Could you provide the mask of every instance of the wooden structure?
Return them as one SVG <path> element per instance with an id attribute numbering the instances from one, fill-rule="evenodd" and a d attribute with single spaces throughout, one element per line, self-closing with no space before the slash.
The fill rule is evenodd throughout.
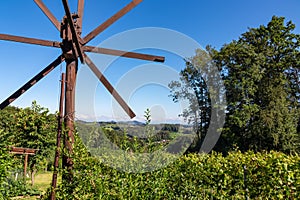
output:
<path id="1" fill-rule="evenodd" d="M 28 157 L 30 155 L 35 155 L 38 150 L 39 149 L 34 149 L 19 147 L 11 147 L 10 149 L 10 153 L 14 154 L 18 154 L 25 155 L 24 160 L 24 180 L 25 178 L 27 173 L 27 169 Z"/>
<path id="2" fill-rule="evenodd" d="M 86 52 L 91 52 L 144 60 L 160 62 L 164 62 L 164 57 L 152 55 L 117 50 L 85 45 L 135 7 L 143 1 L 141 0 L 133 0 L 110 18 L 89 33 L 85 36 L 81 38 L 82 28 L 82 21 L 84 4 L 84 0 L 78 0 L 78 4 L 77 13 L 71 14 L 71 12 L 67 0 L 62 0 L 65 13 L 65 15 L 60 23 L 43 3 L 42 0 L 34 0 L 34 1 L 52 23 L 59 32 L 61 38 L 61 42 L 57 41 L 52 41 L 33 38 L 23 37 L 5 34 L 0 34 L 0 40 L 11 41 L 57 48 L 61 48 L 62 52 L 57 58 L 19 89 L 0 104 L 0 109 L 3 109 L 11 103 L 63 62 L 66 62 L 66 76 L 64 92 L 64 113 L 60 111 L 63 116 L 65 126 L 68 131 L 67 137 L 64 138 L 64 144 L 71 155 L 72 153 L 72 145 L 74 142 L 74 137 L 73 133 L 74 129 L 75 105 L 75 88 L 78 64 L 79 60 L 82 63 L 86 63 L 100 81 L 112 95 L 125 111 L 131 118 L 135 117 L 135 114 L 110 83 L 89 57 L 87 56 Z M 71 173 L 72 169 L 73 163 L 69 157 L 65 156 L 63 159 L 63 164 Z M 71 177 L 66 177 L 67 179 L 71 179 Z"/>
<path id="3" fill-rule="evenodd" d="M 55 190 L 57 185 L 58 173 L 59 161 L 60 155 L 61 139 L 63 130 L 62 125 L 63 127 L 63 111 L 64 105 L 63 107 L 65 96 L 64 91 L 65 93 L 65 73 L 62 73 L 61 80 L 61 90 L 59 106 L 58 126 L 57 133 L 56 144 L 56 148 L 54 162 L 54 167 L 52 179 L 52 183 L 51 185 L 52 187 L 50 199 L 53 200 L 55 200 Z"/>

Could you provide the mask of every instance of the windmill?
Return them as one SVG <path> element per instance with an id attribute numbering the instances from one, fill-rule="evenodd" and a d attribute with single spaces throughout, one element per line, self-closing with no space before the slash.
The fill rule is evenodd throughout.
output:
<path id="1" fill-rule="evenodd" d="M 0 34 L 0 40 L 11 41 L 57 48 L 61 48 L 62 52 L 58 57 L 35 76 L 0 104 L 0 109 L 4 109 L 6 107 L 48 74 L 59 65 L 63 62 L 66 62 L 66 71 L 64 108 L 64 122 L 68 132 L 68 137 L 65 141 L 65 145 L 69 152 L 72 152 L 72 145 L 74 141 L 74 124 L 73 124 L 75 116 L 75 87 L 78 64 L 79 61 L 86 64 L 98 78 L 100 81 L 111 94 L 124 110 L 131 118 L 135 117 L 135 114 L 93 62 L 87 55 L 86 52 L 90 52 L 138 59 L 159 62 L 164 62 L 164 57 L 139 53 L 122 51 L 118 50 L 91 46 L 86 44 L 139 4 L 143 0 L 133 0 L 115 14 L 85 36 L 81 38 L 82 26 L 82 21 L 84 4 L 84 0 L 78 0 L 78 4 L 77 13 L 72 14 L 69 7 L 67 0 L 62 0 L 65 13 L 65 15 L 60 23 L 41 0 L 33 0 L 48 18 L 59 32 L 61 38 L 61 42 L 33 38 L 23 37 L 5 34 Z M 66 158 L 65 164 L 67 167 L 72 168 L 72 159 Z"/>

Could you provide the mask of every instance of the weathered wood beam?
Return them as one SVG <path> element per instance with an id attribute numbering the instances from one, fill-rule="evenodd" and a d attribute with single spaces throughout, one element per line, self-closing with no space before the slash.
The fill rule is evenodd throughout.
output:
<path id="1" fill-rule="evenodd" d="M 26 83 L 14 93 L 10 96 L 4 101 L 0 104 L 0 110 L 4 109 L 6 107 L 28 90 L 34 85 L 48 74 L 54 69 L 61 63 L 64 61 L 64 57 L 61 55 L 35 76 L 30 80 Z"/>
<path id="2" fill-rule="evenodd" d="M 119 94 L 110 83 L 102 73 L 92 61 L 86 54 L 84 54 L 86 63 L 96 76 L 105 87 L 111 94 L 120 105 L 130 118 L 134 118 L 136 115 Z"/>
<path id="3" fill-rule="evenodd" d="M 134 0 L 131 2 L 119 11 L 114 15 L 107 20 L 96 28 L 83 38 L 83 44 L 85 44 L 92 40 L 94 38 L 100 33 L 102 32 L 115 22 L 118 20 L 130 11 L 140 3 L 143 1 L 141 0 Z"/>

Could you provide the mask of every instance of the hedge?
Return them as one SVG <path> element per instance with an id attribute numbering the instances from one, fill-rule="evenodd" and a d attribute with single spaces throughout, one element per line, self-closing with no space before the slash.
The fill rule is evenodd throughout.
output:
<path id="1" fill-rule="evenodd" d="M 278 152 L 273 152 L 255 153 L 250 151 L 245 153 L 238 151 L 230 153 L 225 157 L 218 153 L 204 154 L 190 154 L 181 157 L 167 167 L 159 169 L 155 171 L 142 173 L 130 173 L 117 170 L 105 165 L 95 158 L 87 157 L 76 160 L 74 168 L 74 175 L 72 183 L 62 183 L 57 190 L 57 199 L 243 199 L 247 198 L 252 199 L 300 199 L 300 157 L 297 155 L 288 155 Z"/>

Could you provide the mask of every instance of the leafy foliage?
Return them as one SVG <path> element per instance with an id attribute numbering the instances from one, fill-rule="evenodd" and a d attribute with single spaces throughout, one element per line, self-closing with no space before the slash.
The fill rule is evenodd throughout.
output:
<path id="1" fill-rule="evenodd" d="M 227 106 L 228 115 L 226 127 L 222 138 L 224 139 L 223 144 L 239 146 L 242 150 L 252 149 L 257 151 L 264 150 L 278 150 L 286 152 L 299 151 L 299 131 L 297 134 L 297 125 L 299 120 L 300 88 L 299 82 L 300 78 L 300 36 L 291 32 L 295 29 L 295 25 L 291 22 L 284 23 L 284 18 L 274 16 L 267 26 L 261 26 L 258 28 L 251 28 L 237 40 L 226 45 L 212 57 L 222 70 L 226 88 L 228 107 Z"/>
<path id="2" fill-rule="evenodd" d="M 298 199 L 300 196 L 300 157 L 297 155 L 288 155 L 274 151 L 267 153 L 255 153 L 250 151 L 246 153 L 242 153 L 239 151 L 231 152 L 225 157 L 220 154 L 214 152 L 211 154 L 190 154 L 182 157 L 169 166 L 155 171 L 142 173 L 129 173 L 116 170 L 106 165 L 96 158 L 89 157 L 83 147 L 76 146 L 78 152 L 74 158 L 76 161 L 74 168 L 74 178 L 72 182 L 63 183 L 56 191 L 57 199 L 166 199 L 245 199 L 245 197 L 256 199 Z M 68 188 L 73 188 L 72 193 Z M 47 199 L 47 194 L 43 199 Z M 122 161 L 118 164 L 122 165 Z"/>
<path id="3" fill-rule="evenodd" d="M 237 40 L 225 45 L 218 51 L 208 46 L 206 50 L 197 50 L 196 55 L 188 60 L 186 67 L 181 73 L 181 80 L 170 83 L 173 100 L 187 99 L 191 104 L 182 114 L 198 131 L 198 139 L 201 145 L 201 139 L 207 134 L 207 127 L 211 125 L 211 111 L 214 105 L 210 99 L 223 96 L 223 91 L 213 90 L 208 90 L 208 86 L 217 86 L 219 82 L 214 74 L 222 74 L 226 91 L 226 97 L 227 105 L 226 110 L 227 116 L 225 125 L 221 137 L 215 150 L 225 152 L 234 149 L 237 145 L 242 151 L 253 150 L 257 151 L 268 150 L 274 150 L 286 152 L 300 152 L 300 146 L 300 50 L 300 35 L 293 33 L 295 26 L 292 22 L 285 23 L 284 18 L 274 16 L 267 26 L 262 25 L 258 28 L 251 28 Z M 209 73 L 215 66 L 220 72 Z"/>
<path id="4" fill-rule="evenodd" d="M 3 144 L 4 143 L 0 144 L 0 199 L 4 194 L 5 196 L 7 192 L 5 188 L 10 184 L 7 182 L 7 178 L 9 174 L 9 171 L 12 167 L 13 162 L 11 158 L 11 157 L 8 152 L 8 148 Z M 3 133 L 3 130 L 0 129 L 0 135 L 4 134 Z"/>
<path id="5" fill-rule="evenodd" d="M 24 157 L 20 155 L 13 155 L 8 153 L 11 146 L 29 148 L 38 149 L 36 156 L 29 156 L 28 163 L 29 169 L 31 173 L 32 183 L 33 184 L 35 172 L 40 169 L 45 169 L 47 163 L 52 162 L 54 150 L 55 140 L 57 121 L 55 115 L 49 114 L 48 110 L 40 106 L 35 101 L 30 108 L 21 109 L 13 107 L 8 107 L 5 109 L 0 111 L 0 193 L 4 195 L 4 197 L 11 197 L 19 195 L 38 193 L 35 189 L 27 186 L 24 180 L 14 180 L 14 172 L 18 171 L 23 168 Z"/>
<path id="6" fill-rule="evenodd" d="M 172 81 L 169 85 L 171 92 L 171 96 L 174 102 L 178 102 L 184 99 L 189 102 L 189 106 L 185 109 L 184 109 L 182 114 L 181 114 L 188 123 L 193 125 L 194 132 L 196 133 L 196 138 L 193 145 L 190 147 L 189 151 L 196 152 L 200 150 L 201 145 L 208 130 L 210 124 L 211 116 L 211 106 L 210 92 L 206 82 L 209 77 L 213 74 L 209 71 L 211 60 L 209 52 L 203 50 L 197 49 L 195 57 L 186 60 L 186 68 L 180 72 L 180 81 Z"/>
<path id="7" fill-rule="evenodd" d="M 15 127 L 16 131 L 11 140 L 15 146 L 36 149 L 38 149 L 37 155 L 29 157 L 29 165 L 31 171 L 37 170 L 40 164 L 47 158 L 52 156 L 54 151 L 57 122 L 55 115 L 49 113 L 48 109 L 46 109 L 40 106 L 34 101 L 31 107 L 29 108 L 22 109 L 14 116 L 15 120 Z"/>
<path id="8" fill-rule="evenodd" d="M 5 189 L 4 196 L 5 198 L 10 199 L 9 197 L 23 196 L 40 195 L 41 192 L 37 189 L 32 186 L 27 185 L 25 181 L 23 179 L 21 180 L 8 179 L 8 185 L 7 185 L 3 188 Z"/>

